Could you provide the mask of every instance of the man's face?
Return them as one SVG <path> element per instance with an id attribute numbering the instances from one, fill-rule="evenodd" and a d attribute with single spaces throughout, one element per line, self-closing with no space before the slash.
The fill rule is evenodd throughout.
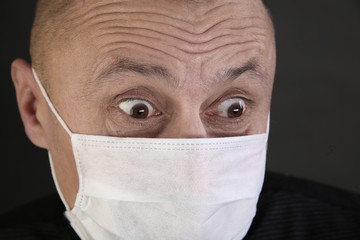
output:
<path id="1" fill-rule="evenodd" d="M 67 23 L 70 30 L 59 43 L 58 48 L 50 49 L 45 64 L 51 88 L 51 98 L 56 108 L 72 132 L 76 133 L 122 137 L 146 137 L 177 138 L 222 137 L 256 134 L 265 132 L 269 110 L 275 65 L 275 49 L 271 22 L 265 9 L 260 0 L 215 1 L 195 3 L 190 1 L 161 0 L 157 1 L 80 1 L 68 11 Z M 68 202 L 72 206 L 76 195 L 78 180 L 69 138 L 46 105 L 45 101 L 41 101 L 40 106 L 47 113 L 45 119 L 46 138 L 60 186 Z"/>

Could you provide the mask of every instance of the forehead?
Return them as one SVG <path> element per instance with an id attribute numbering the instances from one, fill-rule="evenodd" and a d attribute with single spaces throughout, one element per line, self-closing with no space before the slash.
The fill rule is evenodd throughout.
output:
<path id="1" fill-rule="evenodd" d="M 251 59 L 263 62 L 271 58 L 271 49 L 273 37 L 272 29 L 268 14 L 260 0 L 213 1 L 163 0 L 153 1 L 147 0 L 115 1 L 106 0 L 102 1 L 78 1 L 71 7 L 66 16 L 69 27 L 68 40 L 63 46 L 68 50 L 59 49 L 56 53 L 62 57 L 67 58 L 61 66 L 72 66 L 76 65 L 92 76 L 100 76 L 106 67 L 121 58 L 148 64 L 156 63 L 168 69 L 177 69 L 175 75 L 185 75 L 189 72 L 199 75 L 214 74 L 214 65 L 218 68 L 224 67 L 230 63 L 236 67 Z"/>

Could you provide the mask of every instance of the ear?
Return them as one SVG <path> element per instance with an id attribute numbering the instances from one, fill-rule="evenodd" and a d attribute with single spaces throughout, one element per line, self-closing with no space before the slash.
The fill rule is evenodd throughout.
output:
<path id="1" fill-rule="evenodd" d="M 18 105 L 20 113 L 25 129 L 25 131 L 29 139 L 37 146 L 43 148 L 47 148 L 47 144 L 45 132 L 41 120 L 41 116 L 44 116 L 44 113 L 41 113 L 39 109 L 39 101 L 42 96 L 39 88 L 35 81 L 30 64 L 24 60 L 20 59 L 16 59 L 12 64 L 11 69 L 11 74 L 13 82 L 15 86 Z"/>

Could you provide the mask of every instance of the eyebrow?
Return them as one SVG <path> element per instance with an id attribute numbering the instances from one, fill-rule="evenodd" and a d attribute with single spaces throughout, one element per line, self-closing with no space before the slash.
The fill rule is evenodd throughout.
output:
<path id="1" fill-rule="evenodd" d="M 163 80 L 175 88 L 179 85 L 179 80 L 174 76 L 164 67 L 160 65 L 152 64 L 142 63 L 126 58 L 118 58 L 100 74 L 97 78 L 97 82 L 101 82 L 115 74 L 120 74 L 126 72 L 130 72 L 142 75 L 146 77 L 151 77 Z M 263 74 L 259 73 L 258 68 L 258 63 L 256 59 L 252 58 L 242 66 L 227 69 L 220 72 L 210 81 L 209 85 L 214 86 L 212 85 L 225 84 L 231 82 L 236 79 L 242 75 L 246 72 L 252 72 L 260 76 L 261 82 L 263 82 Z"/>
<path id="2" fill-rule="evenodd" d="M 130 72 L 140 74 L 146 77 L 153 77 L 159 79 L 163 79 L 172 85 L 177 85 L 178 81 L 166 68 L 160 65 L 142 63 L 126 58 L 118 58 L 108 67 L 101 73 L 98 79 L 104 79 L 108 78 L 112 75 L 116 74 L 120 74 L 126 72 Z"/>
<path id="3" fill-rule="evenodd" d="M 250 72 L 255 74 L 259 76 L 260 82 L 264 83 L 264 78 L 263 74 L 258 70 L 259 66 L 258 62 L 256 58 L 252 58 L 243 65 L 238 67 L 236 67 L 230 68 L 224 71 L 222 71 L 218 74 L 216 76 L 210 84 L 216 85 L 222 83 L 220 84 L 225 84 L 231 82 L 236 79 L 242 75 L 246 72 Z"/>

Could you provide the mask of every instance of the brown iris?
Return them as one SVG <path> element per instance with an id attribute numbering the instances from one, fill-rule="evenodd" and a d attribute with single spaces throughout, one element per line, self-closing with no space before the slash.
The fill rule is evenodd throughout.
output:
<path id="1" fill-rule="evenodd" d="M 138 119 L 143 119 L 147 117 L 148 117 L 149 113 L 149 109 L 148 108 L 145 104 L 139 103 L 132 107 L 130 114 L 131 117 Z"/>
<path id="2" fill-rule="evenodd" d="M 233 104 L 228 108 L 227 114 L 229 118 L 236 118 L 241 116 L 244 111 L 244 107 L 238 102 Z"/>

